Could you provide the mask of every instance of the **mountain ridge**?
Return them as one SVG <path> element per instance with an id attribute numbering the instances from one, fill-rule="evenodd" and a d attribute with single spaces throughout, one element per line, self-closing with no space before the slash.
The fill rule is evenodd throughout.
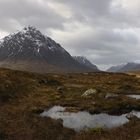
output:
<path id="1" fill-rule="evenodd" d="M 36 72 L 42 73 L 55 72 L 88 72 L 99 71 L 96 69 L 90 68 L 85 65 L 81 64 L 72 57 L 60 44 L 55 42 L 54 40 L 49 37 L 44 35 L 38 30 L 34 27 L 33 26 L 29 26 L 27 27 L 26 27 L 22 30 L 5 37 L 0 42 L 0 67 L 4 67 L 8 68 L 31 71 Z"/>
<path id="2" fill-rule="evenodd" d="M 107 71 L 110 72 L 124 72 L 135 71 L 140 70 L 140 64 L 139 63 L 129 62 L 128 63 L 120 65 L 114 66 L 108 69 Z"/>
<path id="3" fill-rule="evenodd" d="M 92 68 L 98 70 L 97 66 L 93 64 L 84 56 L 73 56 L 73 58 L 81 64 L 85 65 L 90 68 Z"/>

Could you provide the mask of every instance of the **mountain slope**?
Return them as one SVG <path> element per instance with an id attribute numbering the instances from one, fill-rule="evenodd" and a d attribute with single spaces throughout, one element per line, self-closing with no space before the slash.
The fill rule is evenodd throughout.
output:
<path id="1" fill-rule="evenodd" d="M 94 69 L 98 71 L 98 70 L 97 66 L 91 63 L 86 57 L 80 56 L 73 56 L 74 59 L 81 64 L 88 67 L 92 69 Z"/>
<path id="2" fill-rule="evenodd" d="M 75 60 L 72 57 L 68 52 L 57 43 L 49 37 L 45 36 L 38 30 L 35 27 L 29 26 L 23 29 L 23 30 L 16 33 L 10 35 L 4 38 L 0 41 L 0 66 L 13 69 L 30 71 L 42 73 L 53 72 L 79 72 L 92 71 L 96 71 L 96 69 L 93 69 L 83 65 L 79 63 Z"/>

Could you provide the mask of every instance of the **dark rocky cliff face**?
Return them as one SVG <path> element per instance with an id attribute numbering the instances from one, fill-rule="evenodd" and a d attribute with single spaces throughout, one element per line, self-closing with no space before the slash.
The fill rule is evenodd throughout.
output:
<path id="1" fill-rule="evenodd" d="M 86 66 L 87 67 L 88 67 L 92 69 L 94 69 L 98 71 L 98 70 L 97 66 L 91 63 L 86 57 L 80 56 L 73 56 L 74 59 L 81 64 Z"/>

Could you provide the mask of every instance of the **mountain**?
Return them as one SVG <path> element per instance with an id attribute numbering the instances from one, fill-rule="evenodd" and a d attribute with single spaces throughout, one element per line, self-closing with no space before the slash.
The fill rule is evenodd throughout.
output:
<path id="1" fill-rule="evenodd" d="M 87 67 L 92 68 L 90 69 L 94 69 L 98 71 L 98 70 L 97 66 L 91 63 L 86 57 L 82 56 L 73 56 L 74 59 L 81 64 L 86 66 Z"/>
<path id="2" fill-rule="evenodd" d="M 135 71 L 140 70 L 140 64 L 139 63 L 135 63 L 131 62 L 133 63 L 128 63 L 123 67 L 120 69 L 119 70 L 120 72 L 123 71 L 121 72 L 126 71 Z"/>
<path id="3" fill-rule="evenodd" d="M 129 63 L 122 65 L 112 67 L 106 71 L 113 72 L 121 72 L 134 71 L 140 70 L 140 64 L 139 63 L 135 63 L 131 62 L 131 64 L 129 61 Z"/>
<path id="4" fill-rule="evenodd" d="M 126 65 L 123 64 L 121 65 L 113 66 L 108 69 L 107 72 L 117 72 L 118 71 Z"/>
<path id="5" fill-rule="evenodd" d="M 84 72 L 97 71 L 96 69 L 87 67 L 87 66 L 81 64 L 74 59 L 73 58 L 65 49 L 61 47 L 61 45 L 57 43 L 49 37 L 44 35 L 38 30 L 35 27 L 31 26 L 27 26 L 29 27 L 25 27 L 23 30 L 16 32 L 18 33 L 9 34 L 11 35 L 7 36 L 0 41 L 0 67 L 10 68 L 12 69 L 29 71 L 43 73 L 47 73 L 68 72 Z"/>

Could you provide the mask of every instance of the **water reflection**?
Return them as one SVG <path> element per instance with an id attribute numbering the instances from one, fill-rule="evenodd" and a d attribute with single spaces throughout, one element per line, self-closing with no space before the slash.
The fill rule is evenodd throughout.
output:
<path id="1" fill-rule="evenodd" d="M 87 112 L 83 111 L 76 113 L 65 112 L 65 108 L 60 106 L 55 106 L 53 107 L 47 111 L 45 111 L 40 115 L 43 117 L 48 116 L 46 117 L 50 117 L 54 119 L 62 119 L 63 121 L 63 126 L 70 128 L 72 128 L 76 130 L 77 131 L 87 128 L 104 127 L 110 128 L 119 126 L 124 124 L 128 122 L 129 121 L 126 117 L 126 114 L 123 114 L 119 116 L 114 116 L 103 113 L 99 114 L 92 115 Z M 134 112 L 135 115 L 139 117 L 140 117 L 140 113 L 138 112 Z"/>
<path id="2" fill-rule="evenodd" d="M 140 95 L 126 95 L 131 98 L 140 99 Z"/>

